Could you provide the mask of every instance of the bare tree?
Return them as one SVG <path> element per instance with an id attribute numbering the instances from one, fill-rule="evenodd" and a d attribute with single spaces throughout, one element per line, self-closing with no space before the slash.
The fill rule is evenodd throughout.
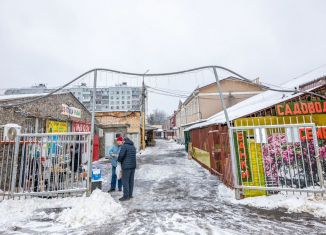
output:
<path id="1" fill-rule="evenodd" d="M 156 109 L 148 116 L 148 123 L 151 125 L 163 125 L 164 121 L 167 119 L 167 115 L 165 111 Z"/>

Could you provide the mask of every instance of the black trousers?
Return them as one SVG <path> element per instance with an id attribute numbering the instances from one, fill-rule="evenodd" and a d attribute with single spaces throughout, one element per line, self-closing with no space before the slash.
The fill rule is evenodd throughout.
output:
<path id="1" fill-rule="evenodd" d="M 135 169 L 125 169 L 127 170 L 123 170 L 122 177 L 123 191 L 123 195 L 125 198 L 129 198 L 133 196 L 134 179 Z"/>

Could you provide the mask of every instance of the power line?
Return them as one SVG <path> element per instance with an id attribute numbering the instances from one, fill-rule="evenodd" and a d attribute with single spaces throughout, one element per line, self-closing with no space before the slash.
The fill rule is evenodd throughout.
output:
<path id="1" fill-rule="evenodd" d="M 156 94 L 168 96 L 173 97 L 183 98 L 187 98 L 189 96 L 185 96 L 173 94 L 166 93 L 155 91 L 148 90 L 148 92 Z"/>

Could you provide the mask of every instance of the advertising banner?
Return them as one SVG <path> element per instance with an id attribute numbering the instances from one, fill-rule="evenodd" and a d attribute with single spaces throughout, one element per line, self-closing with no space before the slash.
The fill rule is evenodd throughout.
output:
<path id="1" fill-rule="evenodd" d="M 90 132 L 91 130 L 91 124 L 79 122 L 73 122 L 72 125 L 72 132 Z"/>
<path id="2" fill-rule="evenodd" d="M 49 133 L 59 133 L 68 132 L 68 124 L 65 122 L 56 121 L 52 121 L 48 120 L 46 124 L 46 132 Z"/>
<path id="3" fill-rule="evenodd" d="M 76 107 L 71 107 L 65 104 L 62 104 L 62 110 L 61 114 L 64 115 L 72 117 L 79 118 L 80 120 L 81 116 L 81 109 L 75 108 Z"/>

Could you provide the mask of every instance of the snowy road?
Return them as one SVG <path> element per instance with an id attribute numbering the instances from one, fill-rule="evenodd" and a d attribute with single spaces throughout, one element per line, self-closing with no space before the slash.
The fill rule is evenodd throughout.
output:
<path id="1" fill-rule="evenodd" d="M 134 199 L 123 203 L 123 207 L 128 211 L 126 217 L 118 223 L 108 223 L 97 228 L 93 228 L 91 234 L 291 234 L 326 234 L 325 220 L 319 219 L 309 214 L 290 214 L 281 209 L 275 210 L 265 210 L 229 203 L 217 197 L 219 181 L 196 163 L 187 159 L 183 150 L 174 143 L 163 141 L 158 141 L 157 146 L 144 153 L 138 163 L 138 168 L 136 172 L 135 192 Z M 116 192 L 112 196 L 116 199 L 120 198 L 120 193 Z"/>

